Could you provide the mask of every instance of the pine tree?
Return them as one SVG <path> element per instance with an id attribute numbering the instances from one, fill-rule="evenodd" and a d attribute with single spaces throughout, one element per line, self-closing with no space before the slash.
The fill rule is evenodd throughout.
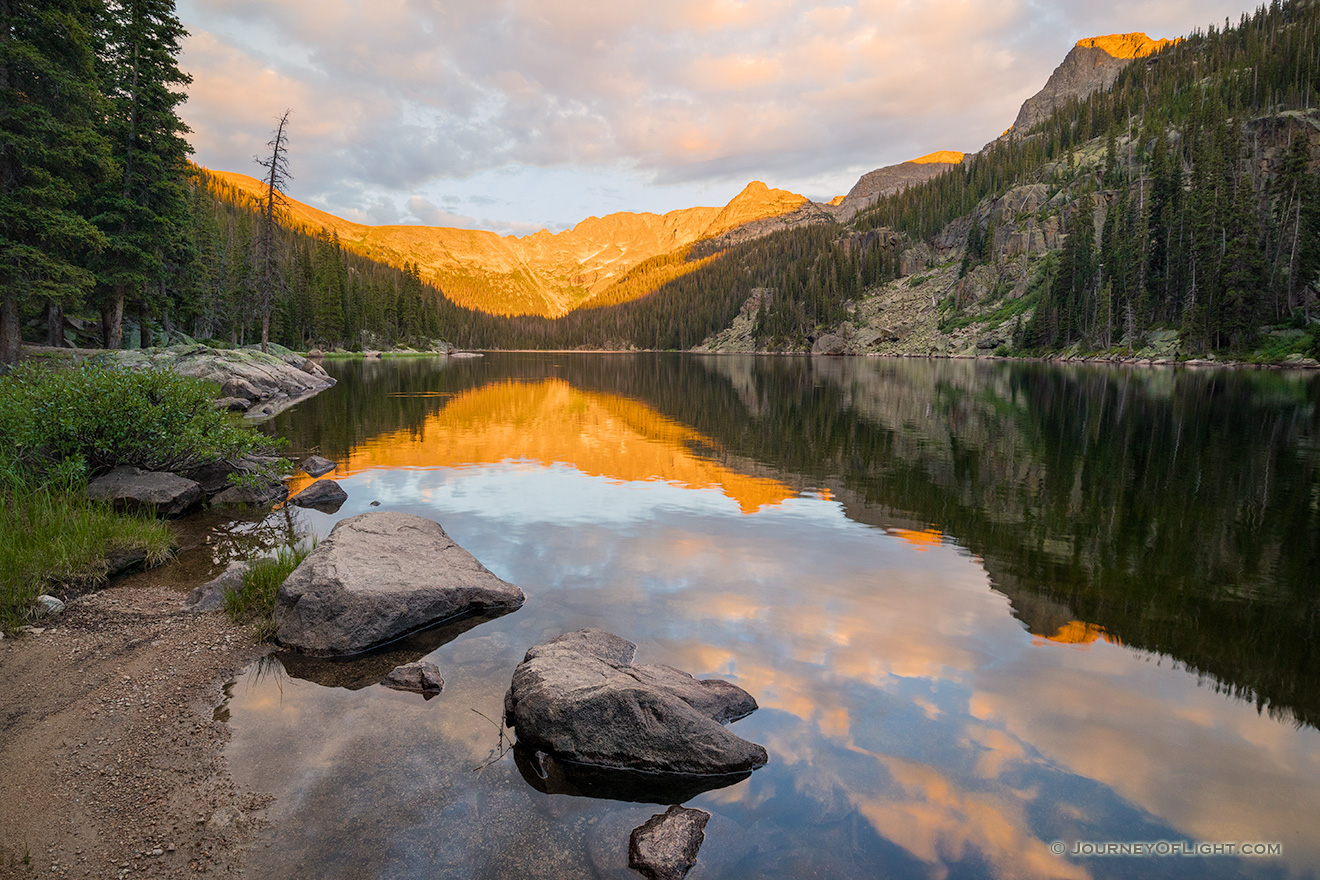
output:
<path id="1" fill-rule="evenodd" d="M 106 49 L 102 57 L 102 83 L 110 108 L 105 126 L 117 167 L 115 176 L 96 194 L 93 219 L 110 241 L 97 264 L 97 296 L 101 311 L 103 344 L 108 348 L 120 348 L 125 300 L 131 294 L 140 299 L 149 283 L 160 279 L 172 230 L 187 228 L 188 208 L 186 193 L 187 157 L 192 149 L 184 138 L 188 130 L 175 111 L 187 95 L 174 89 L 192 81 L 175 63 L 185 31 L 174 14 L 174 0 L 111 0 L 103 24 Z"/>
<path id="2" fill-rule="evenodd" d="M 14 364 L 19 356 L 21 310 L 32 298 L 44 298 L 60 309 L 77 304 L 94 279 L 84 267 L 86 255 L 104 245 L 104 236 L 78 213 L 77 204 L 108 169 L 107 146 L 94 124 L 101 111 L 95 71 L 95 41 L 88 25 L 99 5 L 92 0 L 0 0 L 0 364 Z"/>

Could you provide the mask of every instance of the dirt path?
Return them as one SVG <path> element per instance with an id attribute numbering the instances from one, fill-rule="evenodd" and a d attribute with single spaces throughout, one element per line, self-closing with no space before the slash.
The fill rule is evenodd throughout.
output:
<path id="1" fill-rule="evenodd" d="M 0 877 L 172 878 L 206 873 L 230 876 L 241 872 L 240 846 L 259 824 L 265 798 L 235 789 L 222 753 L 228 726 L 216 717 L 224 683 L 262 651 L 245 630 L 230 625 L 221 613 L 196 615 L 180 610 L 181 593 L 166 586 L 131 580 L 76 600 L 40 634 L 0 640 Z"/>

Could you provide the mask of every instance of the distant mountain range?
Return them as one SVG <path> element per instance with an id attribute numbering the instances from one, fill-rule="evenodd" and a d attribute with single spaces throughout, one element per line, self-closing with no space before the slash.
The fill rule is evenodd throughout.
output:
<path id="1" fill-rule="evenodd" d="M 786 228 L 817 223 L 847 223 L 880 198 L 932 178 L 964 162 L 967 156 L 958 151 L 942 151 L 864 174 L 849 192 L 823 205 L 755 180 L 723 207 L 696 207 L 658 214 L 624 212 L 585 219 L 571 229 L 556 234 L 545 230 L 521 237 L 480 230 L 405 225 L 371 226 L 349 221 L 288 198 L 286 223 L 315 233 L 322 229 L 335 234 L 346 249 L 391 265 L 416 264 L 423 277 L 434 282 L 457 304 L 493 314 L 560 317 L 580 308 L 626 301 L 645 295 L 680 269 L 656 275 L 655 285 L 629 278 L 629 273 L 658 258 L 672 257 L 679 264 L 689 246 L 708 239 L 723 247 Z M 1154 54 L 1171 42 L 1136 34 L 1122 34 L 1080 40 L 1041 91 L 1024 103 L 1006 138 L 1025 132 L 1067 101 L 1109 87 L 1127 63 Z M 214 176 L 247 194 L 260 195 L 265 184 L 236 172 L 211 171 Z"/>

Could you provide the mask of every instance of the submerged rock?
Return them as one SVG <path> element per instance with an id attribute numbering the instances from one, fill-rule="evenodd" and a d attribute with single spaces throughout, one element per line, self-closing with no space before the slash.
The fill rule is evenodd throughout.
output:
<path id="1" fill-rule="evenodd" d="M 413 515 L 395 512 L 370 512 L 342 520 L 281 586 L 276 598 L 277 640 L 281 645 L 319 656 L 355 655 L 451 618 L 489 611 L 511 611 L 521 606 L 526 598 L 520 589 L 499 579 L 451 539 L 437 522 Z"/>
<path id="2" fill-rule="evenodd" d="M 564 635 L 529 650 L 516 670 L 505 703 L 506 724 L 515 728 L 520 743 L 570 762 L 666 774 L 715 775 L 745 773 L 768 762 L 766 750 L 731 733 L 723 725 L 752 713 L 758 704 L 743 690 L 723 680 L 698 680 L 680 670 L 660 665 L 633 666 L 636 645 L 602 630 L 589 629 Z"/>
<path id="3" fill-rule="evenodd" d="M 348 497 L 347 493 L 333 480 L 318 480 L 289 499 L 289 503 L 293 505 L 321 510 L 328 513 L 336 512 Z"/>
<path id="4" fill-rule="evenodd" d="M 391 689 L 419 693 L 428 699 L 443 691 L 444 681 L 436 664 L 424 661 L 417 661 L 396 667 L 382 679 L 381 684 Z"/>
<path id="5" fill-rule="evenodd" d="M 698 852 L 704 840 L 704 828 L 711 817 L 707 812 L 674 805 L 666 813 L 655 815 L 631 833 L 629 844 L 629 866 L 651 880 L 682 880 L 695 864 Z"/>
<path id="6" fill-rule="evenodd" d="M 92 481 L 87 488 L 88 496 L 93 500 L 106 501 L 119 510 L 147 512 L 162 517 L 176 517 L 188 512 L 203 500 L 204 493 L 199 483 L 171 473 L 146 471 L 135 467 L 124 466 L 115 469 Z"/>
<path id="7" fill-rule="evenodd" d="M 602 766 L 565 760 L 519 743 L 513 749 L 515 764 L 523 778 L 531 787 L 545 794 L 556 794 L 635 803 L 666 805 L 686 802 L 706 792 L 730 786 L 750 777 L 752 770 L 722 774 L 668 773 Z"/>
<path id="8" fill-rule="evenodd" d="M 304 460 L 301 465 L 302 470 L 309 475 L 313 477 L 320 477 L 335 470 L 337 466 L 336 462 L 330 460 L 320 456 L 314 455 Z"/>

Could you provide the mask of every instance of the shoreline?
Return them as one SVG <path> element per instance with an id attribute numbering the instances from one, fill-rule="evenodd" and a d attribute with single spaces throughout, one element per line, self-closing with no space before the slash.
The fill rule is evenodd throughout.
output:
<path id="1" fill-rule="evenodd" d="M 182 609 L 183 596 L 168 565 L 121 578 L 98 590 L 70 600 L 61 616 L 44 619 L 34 633 L 0 641 L 0 807 L 0 877 L 183 877 L 203 873 L 235 876 L 241 873 L 243 845 L 261 825 L 260 813 L 270 798 L 237 789 L 223 752 L 230 733 L 223 708 L 226 684 L 268 649 L 216 611 L 199 615 Z"/>

